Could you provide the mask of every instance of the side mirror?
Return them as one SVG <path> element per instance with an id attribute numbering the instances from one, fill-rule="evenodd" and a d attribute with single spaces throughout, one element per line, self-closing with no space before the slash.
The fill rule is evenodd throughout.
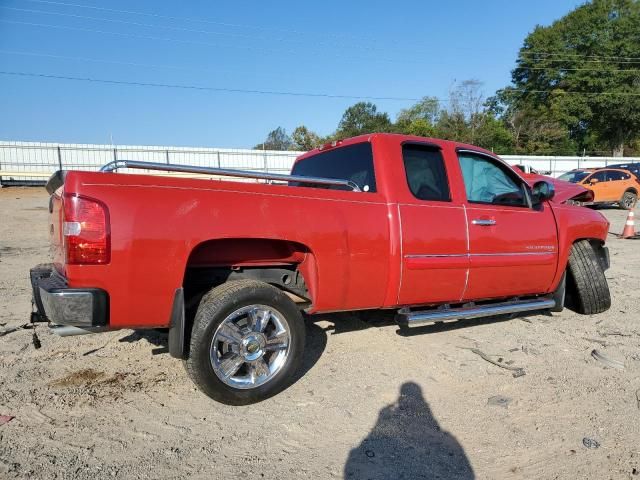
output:
<path id="1" fill-rule="evenodd" d="M 589 182 L 592 186 L 593 185 L 599 182 L 600 181 L 596 178 L 593 178 L 589 180 Z"/>
<path id="2" fill-rule="evenodd" d="M 533 185 L 532 190 L 532 202 L 534 206 L 540 205 L 542 202 L 552 200 L 555 194 L 555 188 L 551 182 L 545 181 L 538 181 Z"/>

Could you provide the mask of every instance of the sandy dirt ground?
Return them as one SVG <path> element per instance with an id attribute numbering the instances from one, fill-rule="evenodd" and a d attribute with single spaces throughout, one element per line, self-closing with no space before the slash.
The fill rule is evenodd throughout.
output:
<path id="1" fill-rule="evenodd" d="M 43 348 L 32 348 L 32 330 L 22 329 L 0 336 L 0 414 L 16 417 L 0 426 L 0 478 L 211 478 L 284 479 L 315 478 L 391 479 L 445 478 L 640 479 L 640 241 L 609 239 L 612 267 L 607 273 L 614 306 L 605 314 L 589 317 L 569 312 L 512 319 L 475 320 L 422 328 L 405 335 L 382 313 L 327 315 L 307 319 L 308 345 L 304 371 L 294 385 L 276 397 L 249 407 L 220 406 L 199 392 L 189 380 L 181 362 L 168 356 L 165 334 L 153 331 L 122 331 L 77 337 L 57 338 L 44 325 L 37 329 Z M 30 309 L 29 267 L 48 260 L 47 227 L 47 197 L 42 189 L 0 188 L 0 333 L 27 322 Z M 470 349 L 479 349 L 501 364 L 523 368 L 526 374 L 519 377 L 482 359 Z M 610 219 L 614 233 L 621 231 L 627 213 L 609 208 L 601 212 Z M 616 369 L 591 357 L 594 349 L 625 366 Z"/>

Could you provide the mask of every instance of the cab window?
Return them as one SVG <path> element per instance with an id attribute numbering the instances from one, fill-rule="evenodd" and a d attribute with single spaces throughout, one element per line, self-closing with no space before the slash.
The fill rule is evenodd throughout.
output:
<path id="1" fill-rule="evenodd" d="M 443 158 L 440 149 L 418 144 L 404 144 L 402 148 L 404 166 L 408 185 L 411 192 L 415 197 L 421 200 L 434 201 L 451 201 L 450 192 Z"/>
<path id="2" fill-rule="evenodd" d="M 524 184 L 505 166 L 498 161 L 482 155 L 465 152 L 460 152 L 458 157 L 463 176 L 468 202 L 476 203 L 520 207 L 529 207 Z"/>

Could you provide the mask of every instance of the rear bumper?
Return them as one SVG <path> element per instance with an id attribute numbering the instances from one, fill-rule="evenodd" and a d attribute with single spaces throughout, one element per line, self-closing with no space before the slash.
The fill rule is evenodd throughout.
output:
<path id="1" fill-rule="evenodd" d="M 108 326 L 109 310 L 109 301 L 107 292 L 98 288 L 69 288 L 66 279 L 56 271 L 52 264 L 35 266 L 30 272 L 30 276 L 33 292 L 33 301 L 35 308 L 35 314 L 40 320 L 47 321 L 57 325 L 84 327 L 104 327 Z"/>

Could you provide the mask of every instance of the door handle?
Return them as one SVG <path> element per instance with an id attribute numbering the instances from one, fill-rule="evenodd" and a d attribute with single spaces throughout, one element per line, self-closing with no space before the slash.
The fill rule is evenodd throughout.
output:
<path id="1" fill-rule="evenodd" d="M 492 219 L 474 219 L 473 221 L 472 219 L 472 224 L 480 226 L 492 226 L 496 224 L 496 221 Z"/>

